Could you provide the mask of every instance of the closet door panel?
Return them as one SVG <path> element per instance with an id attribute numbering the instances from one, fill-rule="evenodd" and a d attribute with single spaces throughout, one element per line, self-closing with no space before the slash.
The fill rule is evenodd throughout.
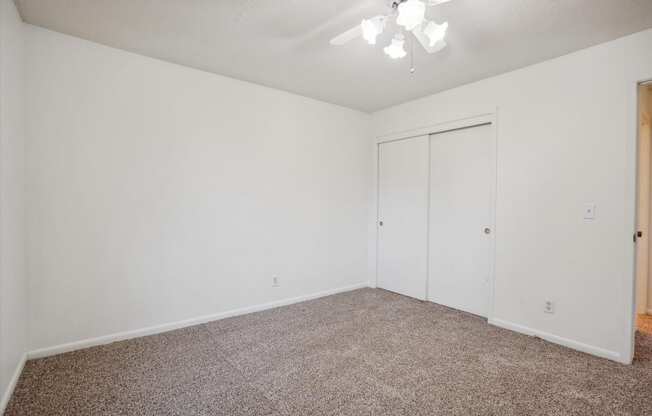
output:
<path id="1" fill-rule="evenodd" d="M 428 136 L 414 138 L 379 144 L 379 185 L 378 262 L 378 286 L 397 293 L 423 300 L 426 296 L 428 249 L 428 214 L 429 140 Z"/>
<path id="2" fill-rule="evenodd" d="M 487 125 L 431 135 L 430 152 L 430 211 L 428 299 L 433 302 L 486 317 L 489 313 L 493 254 L 494 216 L 495 160 L 495 140 L 492 126 Z"/>

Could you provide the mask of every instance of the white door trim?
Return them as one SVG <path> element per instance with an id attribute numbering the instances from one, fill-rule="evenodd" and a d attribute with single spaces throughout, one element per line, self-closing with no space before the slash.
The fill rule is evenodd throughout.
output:
<path id="1" fill-rule="evenodd" d="M 392 141 L 409 139 L 415 137 L 443 133 L 448 131 L 472 127 L 484 124 L 494 124 L 496 120 L 496 113 L 485 113 L 479 115 L 437 123 L 432 125 L 424 126 L 377 137 L 376 141 L 378 144 Z"/>
<path id="2" fill-rule="evenodd" d="M 496 220 L 497 209 L 498 173 L 498 108 L 495 112 L 478 114 L 474 116 L 451 120 L 376 137 L 374 146 L 376 154 L 374 159 L 375 163 L 376 182 L 374 200 L 376 214 L 374 219 L 375 231 L 375 250 L 374 257 L 375 268 L 371 287 L 378 287 L 378 252 L 379 236 L 378 232 L 379 210 L 379 185 L 378 178 L 380 174 L 379 157 L 379 146 L 383 143 L 428 135 L 443 133 L 449 131 L 491 124 L 494 138 L 494 152 L 495 176 L 492 202 L 494 230 L 494 236 L 491 242 L 490 271 L 490 289 L 489 312 L 487 318 L 490 322 L 494 318 L 495 306 L 496 257 L 496 243 L 498 236 L 499 225 Z M 428 293 L 427 280 L 426 281 L 426 294 Z M 428 202 L 431 196 L 428 195 Z"/>

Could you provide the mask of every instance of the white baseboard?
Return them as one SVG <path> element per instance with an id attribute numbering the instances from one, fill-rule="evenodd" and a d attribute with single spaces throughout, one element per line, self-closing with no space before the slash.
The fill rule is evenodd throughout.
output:
<path id="1" fill-rule="evenodd" d="M 625 364 L 630 364 L 629 362 L 625 362 L 619 353 L 579 342 L 523 326 L 499 319 L 489 319 L 489 323 L 499 327 L 531 336 L 535 336 L 550 342 L 583 352 Z"/>
<path id="2" fill-rule="evenodd" d="M 23 354 L 5 391 L 0 402 L 0 415 L 4 414 L 5 410 L 14 391 L 27 359 L 27 354 Z"/>
<path id="3" fill-rule="evenodd" d="M 27 353 L 27 358 L 32 359 L 50 356 L 86 348 L 139 337 L 147 336 L 227 318 L 265 310 L 319 298 L 331 295 L 368 287 L 368 282 L 324 291 L 315 293 L 237 309 L 175 322 L 107 335 L 39 349 L 31 351 Z"/>

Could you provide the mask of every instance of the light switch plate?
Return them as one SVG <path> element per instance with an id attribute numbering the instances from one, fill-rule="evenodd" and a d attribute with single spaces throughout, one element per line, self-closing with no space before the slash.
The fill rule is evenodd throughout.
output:
<path id="1" fill-rule="evenodd" d="M 596 216 L 596 205 L 592 203 L 588 203 L 584 205 L 584 219 L 587 220 L 594 220 Z"/>

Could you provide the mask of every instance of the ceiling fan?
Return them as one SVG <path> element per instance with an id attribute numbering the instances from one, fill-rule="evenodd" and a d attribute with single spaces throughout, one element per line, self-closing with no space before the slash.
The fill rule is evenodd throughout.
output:
<path id="1" fill-rule="evenodd" d="M 438 25 L 435 21 L 428 21 L 425 16 L 426 8 L 447 2 L 451 0 L 391 0 L 389 4 L 390 12 L 386 15 L 380 15 L 362 20 L 361 24 L 331 39 L 330 44 L 338 47 L 361 36 L 371 45 L 375 45 L 378 37 L 393 21 L 398 30 L 392 40 L 390 45 L 384 47 L 384 53 L 393 59 L 399 59 L 405 57 L 407 53 L 404 47 L 405 41 L 405 32 L 412 33 L 428 54 L 436 53 L 446 47 L 445 38 L 448 27 L 448 21 Z M 414 67 L 410 70 L 414 73 Z"/>

